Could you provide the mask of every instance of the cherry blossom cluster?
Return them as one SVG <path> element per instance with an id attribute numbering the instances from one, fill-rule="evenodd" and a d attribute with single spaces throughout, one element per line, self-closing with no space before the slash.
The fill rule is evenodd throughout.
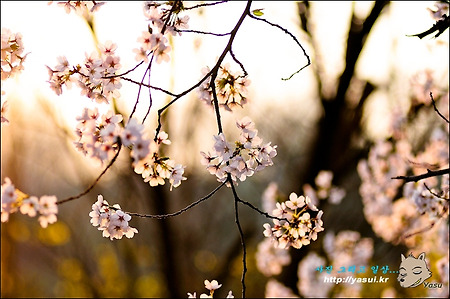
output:
<path id="1" fill-rule="evenodd" d="M 363 201 L 365 217 L 372 226 L 375 233 L 386 241 L 391 242 L 396 242 L 409 231 L 419 231 L 424 227 L 428 225 L 426 220 L 418 216 L 426 214 L 429 220 L 435 221 L 441 218 L 448 218 L 448 202 L 449 178 L 447 174 L 440 177 L 431 177 L 415 182 L 409 182 L 405 184 L 402 180 L 391 179 L 394 177 L 403 176 L 409 173 L 416 175 L 422 174 L 431 167 L 448 168 L 448 127 L 447 132 L 438 126 L 431 133 L 422 151 L 414 154 L 410 143 L 406 140 L 404 131 L 396 136 L 404 137 L 397 141 L 378 141 L 371 149 L 367 160 L 360 160 L 357 169 L 362 181 L 359 191 Z M 415 243 L 414 238 L 403 240 L 409 246 Z"/>
<path id="2" fill-rule="evenodd" d="M 442 18 L 444 16 L 442 15 L 448 14 L 449 10 L 449 3 L 444 1 L 437 1 L 435 2 L 434 3 L 434 7 L 432 8 L 428 8 L 429 11 L 433 19 L 438 20 Z"/>
<path id="3" fill-rule="evenodd" d="M 411 151 L 409 143 L 405 141 L 400 141 L 394 144 L 388 141 L 384 141 L 380 140 L 372 147 L 367 160 L 361 160 L 357 166 L 357 170 L 362 181 L 359 190 L 364 206 L 364 213 L 366 218 L 370 223 L 374 222 L 374 217 L 381 215 L 387 215 L 391 213 L 392 209 L 392 203 L 398 191 L 403 182 L 391 178 L 400 175 L 405 175 L 408 169 L 407 160 Z"/>
<path id="4" fill-rule="evenodd" d="M 301 298 L 294 294 L 294 293 L 291 288 L 288 287 L 273 278 L 271 278 L 267 281 L 265 289 L 265 298 Z M 316 297 L 321 297 L 319 296 L 313 296 Z"/>
<path id="5" fill-rule="evenodd" d="M 240 131 L 240 139 L 233 144 L 227 142 L 223 133 L 214 136 L 215 141 L 212 154 L 210 153 L 201 152 L 202 158 L 201 163 L 206 166 L 207 170 L 212 174 L 217 176 L 218 181 L 223 182 L 227 180 L 228 175 L 231 175 L 232 180 L 237 182 L 237 180 L 242 181 L 251 176 L 256 172 L 263 170 L 265 167 L 273 165 L 272 158 L 277 155 L 276 146 L 272 146 L 271 142 L 263 144 L 263 140 L 256 135 L 258 131 L 254 128 L 254 124 L 249 117 L 245 117 L 241 120 L 235 122 Z"/>
<path id="6" fill-rule="evenodd" d="M 147 141 L 144 139 L 137 137 L 143 126 L 135 122 L 129 122 L 125 128 L 123 135 L 126 139 L 122 138 L 125 146 L 131 141 L 133 145 L 133 149 L 131 153 L 134 160 L 133 164 L 135 172 L 142 175 L 144 181 L 149 183 L 150 186 L 165 185 L 165 179 L 168 179 L 171 185 L 170 190 L 174 187 L 178 187 L 186 177 L 183 177 L 185 166 L 174 163 L 176 162 L 161 154 L 160 147 L 163 144 L 169 145 L 171 142 L 168 138 L 168 134 L 163 131 L 160 131 L 154 140 Z"/>
<path id="7" fill-rule="evenodd" d="M 181 29 L 187 29 L 188 27 L 189 16 L 185 15 L 180 16 L 180 13 L 184 11 L 184 5 L 182 1 L 146 1 L 144 4 L 144 14 L 149 22 L 150 21 L 152 31 L 159 31 L 161 34 L 166 32 L 176 37 L 177 33 L 181 35 L 179 31 Z"/>
<path id="8" fill-rule="evenodd" d="M 79 122 L 75 131 L 80 140 L 74 142 L 76 148 L 84 154 L 90 157 L 95 158 L 102 162 L 109 160 L 115 155 L 118 149 L 118 142 L 121 131 L 119 124 L 122 120 L 122 116 L 119 114 L 115 114 L 111 111 L 101 116 L 97 108 L 92 109 L 84 108 L 82 115 L 76 118 Z"/>
<path id="9" fill-rule="evenodd" d="M 164 185 L 167 178 L 171 185 L 171 189 L 180 185 L 182 180 L 187 179 L 183 176 L 185 167 L 160 154 L 160 148 L 161 144 L 171 144 L 167 133 L 161 130 L 155 140 L 151 140 L 144 136 L 144 126 L 138 122 L 135 118 L 130 119 L 125 128 L 119 125 L 123 119 L 120 114 L 114 114 L 111 110 L 104 115 L 100 115 L 97 108 L 91 109 L 85 108 L 82 115 L 76 118 L 79 122 L 75 131 L 80 139 L 73 144 L 84 154 L 103 162 L 110 160 L 117 153 L 119 146 L 119 142 L 125 146 L 131 148 L 130 154 L 133 161 L 133 166 L 136 173 L 141 174 L 145 182 L 148 182 L 151 186 Z"/>
<path id="10" fill-rule="evenodd" d="M 328 265 L 332 265 L 334 271 L 338 271 L 342 267 L 346 268 L 352 265 L 362 266 L 367 268 L 370 260 L 373 256 L 374 248 L 373 240 L 369 238 L 362 238 L 359 232 L 347 230 L 339 232 L 336 236 L 333 232 L 327 233 L 323 243 L 323 247 L 326 257 L 318 255 L 315 251 L 309 252 L 306 257 L 302 259 L 298 265 L 298 269 L 297 273 L 298 279 L 297 288 L 301 296 L 306 298 L 315 297 L 329 297 L 331 292 L 338 297 L 360 297 L 362 289 L 360 284 L 350 285 L 352 284 L 341 285 L 335 289 L 335 284 L 324 284 L 324 278 L 330 275 L 324 270 L 319 272 L 317 267 Z M 270 298 L 298 298 L 291 289 L 287 287 L 272 277 L 266 283 L 265 297 Z M 257 261 L 265 258 L 261 255 L 256 255 Z M 336 274 L 338 276 L 345 276 L 349 274 L 344 272 Z M 267 274 L 259 269 L 264 274 L 269 277 L 273 275 L 277 275 L 278 273 Z M 275 248 L 287 254 L 286 250 Z M 265 240 L 259 244 L 267 243 Z M 273 192 L 273 185 L 271 188 Z"/>
<path id="11" fill-rule="evenodd" d="M 21 34 L 12 32 L 7 28 L 2 28 L 1 31 L 1 79 L 2 81 L 6 79 L 23 70 L 23 63 L 27 55 L 23 53 L 24 47 Z"/>
<path id="12" fill-rule="evenodd" d="M 46 228 L 48 225 L 57 221 L 58 208 L 56 203 L 58 199 L 54 196 L 49 196 L 45 195 L 40 197 L 32 196 L 27 195 L 16 189 L 11 180 L 7 176 L 4 183 L 1 187 L 1 222 L 8 222 L 10 214 L 19 211 L 23 214 L 32 217 L 34 217 L 39 214 L 38 220 L 42 228 Z"/>
<path id="13" fill-rule="evenodd" d="M 416 206 L 418 211 L 421 215 L 426 214 L 432 220 L 436 220 L 442 217 L 448 217 L 449 204 L 448 197 L 448 188 L 445 194 L 441 198 L 435 195 L 438 190 L 431 190 L 434 194 L 431 193 L 425 186 L 422 182 L 418 182 L 405 185 L 404 190 L 404 195 L 412 201 Z M 448 175 L 446 175 L 443 181 L 446 181 L 448 187 Z"/>
<path id="14" fill-rule="evenodd" d="M 318 173 L 315 179 L 315 189 L 309 184 L 304 184 L 303 189 L 304 194 L 308 196 L 316 206 L 319 204 L 319 200 L 323 199 L 327 199 L 332 204 L 339 204 L 346 195 L 346 191 L 342 188 L 332 185 L 333 176 L 333 172 L 327 170 L 323 170 Z"/>
<path id="15" fill-rule="evenodd" d="M 233 72 L 230 68 L 229 64 L 227 63 L 220 66 L 215 83 L 215 88 L 219 105 L 221 107 L 228 111 L 232 111 L 233 108 L 237 106 L 243 107 L 248 102 L 247 93 L 247 87 L 251 82 L 246 76 L 237 72 Z M 206 78 L 198 88 L 199 98 L 206 104 L 212 107 L 213 105 L 213 93 L 210 78 Z M 211 70 L 207 67 L 202 68 L 202 74 L 204 75 L 208 74 Z"/>
<path id="16" fill-rule="evenodd" d="M 63 7 L 68 14 L 73 11 L 77 13 L 82 14 L 86 13 L 87 11 L 91 12 L 91 13 L 95 11 L 101 6 L 107 2 L 91 1 L 62 1 L 64 2 L 59 2 L 57 3 L 58 5 Z M 50 4 L 54 1 L 50 1 L 50 3 L 48 4 Z"/>
<path id="17" fill-rule="evenodd" d="M 3 101 L 3 97 L 5 94 L 3 87 L 3 81 L 14 76 L 16 74 L 20 72 L 24 69 L 23 63 L 27 55 L 28 54 L 23 54 L 24 48 L 21 34 L 12 32 L 7 28 L 2 27 L 1 32 L 1 82 L 2 86 L 1 91 L 2 98 L 1 111 L 0 120 L 1 118 L 1 125 L 6 124 L 10 121 L 5 116 L 7 108 L 7 101 Z"/>
<path id="18" fill-rule="evenodd" d="M 181 16 L 178 14 L 184 9 L 182 1 L 168 1 L 163 3 L 154 1 L 146 1 L 144 4 L 144 14 L 149 22 L 148 29 L 147 31 L 143 31 L 141 36 L 137 40 L 141 46 L 132 50 L 136 53 L 136 60 L 148 62 L 148 56 L 152 53 L 158 63 L 171 60 L 168 54 L 171 51 L 166 33 L 174 36 L 178 33 L 181 34 L 178 30 L 188 28 L 189 15 Z"/>
<path id="19" fill-rule="evenodd" d="M 204 280 L 205 288 L 209 290 L 210 291 L 209 295 L 204 293 L 200 295 L 199 299 L 200 298 L 213 298 L 214 291 L 222 286 L 222 284 L 219 284 L 217 280 L 212 280 L 211 282 L 208 280 Z M 188 293 L 187 292 L 188 298 L 197 298 L 196 292 L 192 293 Z M 234 295 L 233 295 L 231 290 L 230 289 L 226 298 L 234 298 Z"/>
<path id="20" fill-rule="evenodd" d="M 272 211 L 273 216 L 278 217 L 278 219 L 273 219 L 274 226 L 273 227 L 268 223 L 264 223 L 264 236 L 273 240 L 273 244 L 275 247 L 287 249 L 291 246 L 298 249 L 305 245 L 309 245 L 312 239 L 314 242 L 317 238 L 317 233 L 324 230 L 321 218 L 323 214 L 323 211 L 318 209 L 311 201 L 310 197 L 298 196 L 294 192 L 289 195 L 289 200 L 280 203 L 276 202 L 276 209 Z"/>
<path id="21" fill-rule="evenodd" d="M 328 262 L 325 257 L 319 255 L 314 251 L 310 251 L 307 256 L 302 259 L 298 265 L 297 275 L 299 279 L 297 285 L 300 294 L 305 298 L 309 298 L 313 297 L 318 298 L 325 298 L 330 297 L 329 291 L 334 287 L 333 284 L 324 283 L 324 278 L 331 275 L 324 271 L 321 272 L 316 270 L 318 266 L 323 265 L 330 264 L 338 266 L 339 264 Z"/>
<path id="22" fill-rule="evenodd" d="M 110 238 L 110 240 L 117 239 L 121 239 L 124 235 L 128 238 L 131 238 L 139 231 L 135 228 L 131 227 L 128 223 L 131 219 L 130 215 L 122 211 L 120 206 L 117 204 L 110 206 L 106 200 L 104 200 L 102 195 L 98 195 L 98 199 L 92 206 L 92 211 L 88 214 L 91 218 L 90 222 L 91 222 L 94 227 L 98 226 L 98 230 L 101 230 L 103 237 Z"/>
<path id="23" fill-rule="evenodd" d="M 448 217 L 449 205 L 449 175 L 445 174 L 441 178 L 431 177 L 418 182 L 413 182 L 406 184 L 403 189 L 403 195 L 408 198 L 415 204 L 420 214 L 427 214 L 429 218 L 435 220 L 441 217 Z M 425 169 L 432 165 L 438 165 L 442 168 L 448 167 L 449 163 L 449 134 L 440 128 L 437 128 L 432 131 L 429 141 L 422 152 L 415 155 L 414 160 L 419 161 L 412 165 L 412 172 L 416 175 L 423 173 Z"/>
<path id="24" fill-rule="evenodd" d="M 373 255 L 374 249 L 373 239 L 369 238 L 362 238 L 360 233 L 356 231 L 344 230 L 335 235 L 334 232 L 329 232 L 324 236 L 323 246 L 326 253 L 327 253 L 328 259 L 333 264 L 347 267 L 353 265 L 358 265 L 362 266 L 367 265 Z"/>
<path id="25" fill-rule="evenodd" d="M 409 168 L 407 161 L 411 154 L 410 144 L 406 141 L 402 140 L 395 143 L 379 140 L 371 149 L 367 160 L 362 160 L 358 163 L 357 170 L 362 181 L 359 190 L 359 192 L 362 197 L 364 215 L 367 220 L 376 234 L 388 242 L 395 242 L 407 228 L 414 227 L 413 223 L 417 216 L 415 205 L 405 198 L 396 198 L 403 181 L 391 179 L 398 175 L 405 175 Z"/>
<path id="26" fill-rule="evenodd" d="M 121 68 L 120 57 L 115 55 L 115 50 L 117 49 L 117 45 L 108 40 L 105 44 L 99 44 L 100 54 L 93 52 L 89 54 L 86 53 L 84 63 L 71 67 L 66 57 L 64 56 L 57 57 L 58 63 L 53 69 L 47 66 L 49 77 L 49 83 L 51 88 L 57 95 L 61 95 L 63 86 L 70 88 L 75 81 L 81 89 L 81 94 L 99 103 L 109 103 L 112 98 L 116 98 L 120 96 L 119 90 L 122 85 L 120 81 L 120 77 L 115 74 Z"/>
<path id="27" fill-rule="evenodd" d="M 280 274 L 283 266 L 287 265 L 291 262 L 291 258 L 287 250 L 273 246 L 273 242 L 272 239 L 264 238 L 264 240 L 259 243 L 257 247 L 257 251 L 255 256 L 257 269 L 263 274 L 268 277 Z"/>
<path id="28" fill-rule="evenodd" d="M 287 250 L 273 246 L 272 239 L 265 238 L 257 245 L 256 260 L 256 265 L 259 271 L 263 274 L 268 277 L 280 274 L 283 266 L 288 265 L 291 261 L 290 255 Z M 262 203 L 263 211 L 267 213 L 271 213 L 276 207 L 277 199 L 280 197 L 277 183 L 271 182 L 264 191 L 262 195 Z"/>
<path id="29" fill-rule="evenodd" d="M 323 244 L 323 248 L 328 258 L 320 256 L 315 252 L 311 252 L 298 264 L 298 282 L 297 286 L 300 293 L 303 297 L 330 297 L 330 292 L 334 286 L 333 284 L 324 284 L 324 277 L 331 275 L 324 271 L 317 271 L 318 266 L 323 265 L 333 265 L 333 268 L 338 270 L 342 267 L 348 268 L 353 265 L 363 266 L 367 269 L 374 252 L 373 240 L 369 238 L 362 238 L 359 232 L 348 230 L 338 232 L 336 235 L 332 232 L 326 233 Z M 333 291 L 333 297 L 361 297 L 362 284 L 345 284 Z M 341 277 L 346 277 L 348 273 L 340 272 L 335 275 Z"/>

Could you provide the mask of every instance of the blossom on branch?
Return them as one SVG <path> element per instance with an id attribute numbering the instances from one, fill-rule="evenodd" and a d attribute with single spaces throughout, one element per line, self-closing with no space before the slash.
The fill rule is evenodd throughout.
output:
<path id="1" fill-rule="evenodd" d="M 181 181 L 186 180 L 186 177 L 183 177 L 185 167 L 180 164 L 176 164 L 175 161 L 161 154 L 160 146 L 163 144 L 169 145 L 171 143 L 166 132 L 160 131 L 154 140 L 148 140 L 148 143 L 143 144 L 141 149 L 135 149 L 140 144 L 135 142 L 132 150 L 133 164 L 135 172 L 142 175 L 144 182 L 148 182 L 151 186 L 164 185 L 165 183 L 165 179 L 168 179 L 171 185 L 170 190 L 174 187 L 178 187 L 181 183 Z M 147 153 L 144 155 L 139 155 L 135 153 L 138 151 Z"/>
<path id="2" fill-rule="evenodd" d="M 204 293 L 200 295 L 199 299 L 200 298 L 213 298 L 214 291 L 218 289 L 223 285 L 221 284 L 219 284 L 217 280 L 211 280 L 213 281 L 206 280 L 204 281 L 205 287 L 205 288 L 209 290 L 210 292 L 210 294 L 209 295 Z M 192 293 L 188 293 L 187 292 L 188 298 L 197 298 L 196 296 L 196 292 Z M 226 298 L 234 298 L 234 295 L 233 295 L 231 290 L 230 289 Z"/>
<path id="3" fill-rule="evenodd" d="M 243 181 L 248 177 L 268 166 L 274 165 L 272 159 L 277 155 L 276 146 L 272 146 L 270 142 L 265 144 L 262 143 L 262 139 L 257 136 L 257 131 L 254 127 L 254 124 L 249 117 L 245 117 L 241 120 L 236 122 L 237 127 L 241 130 L 240 139 L 233 144 L 227 142 L 223 133 L 214 136 L 215 141 L 213 149 L 213 154 L 200 152 L 202 156 L 201 163 L 206 166 L 207 170 L 212 174 L 217 176 L 218 181 L 224 182 L 230 174 L 234 182 Z"/>
<path id="4" fill-rule="evenodd" d="M 220 67 L 217 77 L 215 81 L 215 85 L 219 106 L 228 111 L 232 111 L 233 108 L 237 106 L 243 107 L 248 102 L 247 95 L 248 92 L 247 87 L 251 82 L 247 77 L 242 74 L 232 72 L 228 63 L 227 63 Z M 207 105 L 213 106 L 212 88 L 210 84 L 210 78 L 206 78 L 198 89 L 200 100 L 204 101 Z M 202 74 L 205 75 L 211 70 L 207 67 L 202 69 Z"/>
<path id="5" fill-rule="evenodd" d="M 58 210 L 57 203 L 56 205 L 57 200 L 56 196 L 42 196 L 39 200 L 38 206 L 40 215 L 38 221 L 39 219 L 40 225 L 45 229 L 48 225 L 57 221 L 57 216 Z"/>
<path id="6" fill-rule="evenodd" d="M 14 76 L 16 74 L 20 72 L 24 69 L 23 63 L 25 59 L 28 54 L 23 54 L 24 47 L 22 40 L 22 35 L 19 33 L 12 33 L 8 28 L 2 28 L 1 31 L 1 82 L 3 86 L 3 81 Z M 5 116 L 7 108 L 7 101 L 3 101 L 3 96 L 5 92 L 2 85 L 1 97 L 2 95 L 1 112 L 0 116 L 1 124 L 6 124 L 10 122 Z"/>
<path id="7" fill-rule="evenodd" d="M 5 178 L 5 182 L 1 187 L 1 222 L 6 222 L 9 218 L 9 214 L 13 213 L 18 210 L 17 209 L 16 200 L 18 197 L 17 193 L 15 191 L 15 187 L 12 183 L 10 179 L 7 177 Z"/>
<path id="8" fill-rule="evenodd" d="M 49 196 L 45 195 L 40 197 L 39 199 L 35 196 L 30 196 L 21 192 L 21 191 L 15 188 L 10 179 L 6 176 L 5 182 L 1 187 L 1 222 L 8 222 L 10 214 L 19 211 L 23 214 L 34 218 L 39 212 L 39 216 L 38 220 L 42 228 L 46 228 L 48 225 L 57 221 L 58 208 L 56 204 L 57 200 L 56 196 Z"/>
<path id="9" fill-rule="evenodd" d="M 22 40 L 22 35 L 19 33 L 12 33 L 8 28 L 2 28 L 1 33 L 1 79 L 2 81 L 10 77 L 23 70 L 23 63 L 27 55 L 23 53 L 24 48 Z"/>
<path id="10" fill-rule="evenodd" d="M 182 1 L 146 1 L 144 4 L 144 14 L 145 16 L 152 26 L 151 29 L 154 31 L 158 31 L 162 33 L 168 32 L 169 34 L 173 35 L 182 34 L 177 30 L 182 29 L 187 29 L 188 27 L 189 16 L 180 16 L 179 14 L 184 11 L 184 6 Z"/>
<path id="11" fill-rule="evenodd" d="M 310 197 L 298 196 L 294 193 L 291 193 L 288 201 L 276 204 L 276 208 L 272 213 L 278 219 L 273 219 L 274 226 L 272 227 L 268 222 L 263 225 L 265 229 L 264 234 L 268 238 L 272 239 L 275 247 L 287 249 L 291 246 L 298 249 L 306 245 L 310 244 L 311 240 L 315 241 L 317 238 L 317 233 L 324 230 L 322 218 L 323 211 L 318 209 L 311 201 Z"/>
<path id="12" fill-rule="evenodd" d="M 148 63 L 148 57 L 151 53 L 158 63 L 167 62 L 170 60 L 169 54 L 171 50 L 168 39 L 165 35 L 166 33 L 174 36 L 181 33 L 177 30 L 188 28 L 188 24 L 189 16 L 179 16 L 179 13 L 184 10 L 182 1 L 170 1 L 164 2 L 148 1 L 144 3 L 144 14 L 149 22 L 147 31 L 143 31 L 141 36 L 137 40 L 140 45 L 141 46 L 132 50 L 136 53 L 135 60 Z"/>
<path id="13" fill-rule="evenodd" d="M 122 120 L 122 116 L 118 114 L 117 115 L 110 111 L 105 115 L 99 115 L 97 108 L 93 109 L 84 108 L 82 115 L 76 118 L 79 122 L 76 128 L 76 133 L 79 138 L 78 141 L 74 142 L 76 148 L 82 152 L 83 154 L 99 160 L 102 163 L 112 158 L 116 153 L 118 149 L 118 142 L 121 131 L 119 124 Z"/>
<path id="14" fill-rule="evenodd" d="M 92 211 L 88 214 L 91 218 L 91 222 L 94 227 L 98 226 L 98 230 L 101 230 L 103 237 L 110 238 L 110 240 L 117 239 L 121 239 L 124 235 L 128 238 L 132 238 L 135 233 L 139 233 L 137 229 L 129 226 L 128 222 L 131 220 L 131 216 L 121 210 L 120 206 L 117 204 L 110 206 L 106 200 L 104 200 L 102 195 L 98 195 L 98 199 L 92 206 Z"/>
<path id="15" fill-rule="evenodd" d="M 61 95 L 63 91 L 62 87 L 65 86 L 70 89 L 73 82 L 76 82 L 81 89 L 81 94 L 86 96 L 94 101 L 98 103 L 109 103 L 112 99 L 120 96 L 119 90 L 122 85 L 120 81 L 120 77 L 116 76 L 116 72 L 121 68 L 120 57 L 115 55 L 117 45 L 108 40 L 105 44 L 99 44 L 100 55 L 95 52 L 85 55 L 86 57 L 83 63 L 71 67 L 65 56 L 58 57 L 58 63 L 53 69 L 47 66 L 49 77 L 50 88 L 54 90 L 57 95 Z"/>

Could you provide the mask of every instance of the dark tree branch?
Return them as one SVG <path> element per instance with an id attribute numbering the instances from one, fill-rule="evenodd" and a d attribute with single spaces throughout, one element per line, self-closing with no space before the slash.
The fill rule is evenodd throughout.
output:
<path id="1" fill-rule="evenodd" d="M 447 29 L 450 27 L 450 17 L 444 14 L 431 28 L 421 33 L 412 35 L 406 35 L 412 37 L 412 36 L 416 36 L 421 39 L 428 35 L 429 35 L 437 31 L 436 35 L 433 37 L 436 38 L 440 35 Z"/>
<path id="2" fill-rule="evenodd" d="M 119 146 L 115 155 L 106 167 L 96 179 L 86 190 L 75 196 L 73 196 L 59 201 L 58 200 L 56 204 L 62 204 L 69 201 L 80 198 L 90 192 L 96 185 L 99 181 L 100 179 L 115 162 L 121 150 L 122 145 L 119 141 Z"/>
<path id="3" fill-rule="evenodd" d="M 206 80 L 209 76 L 216 78 L 218 70 L 226 55 L 231 49 L 232 44 L 237 33 L 243 21 L 247 15 L 250 15 L 250 7 L 252 1 L 248 1 L 244 11 L 233 29 L 230 33 L 230 37 L 228 42 L 225 48 L 220 56 L 217 61 L 214 67 L 198 82 L 190 88 L 179 94 L 166 105 L 158 110 L 158 125 L 156 129 L 155 139 L 162 126 L 161 121 L 161 116 L 163 112 L 179 99 L 201 85 L 205 79 Z M 213 79 L 211 82 L 211 86 L 214 86 Z"/>
<path id="4" fill-rule="evenodd" d="M 416 182 L 420 180 L 432 177 L 441 176 L 450 173 L 450 168 L 446 168 L 448 169 L 444 169 L 435 171 L 427 169 L 427 173 L 422 174 L 413 176 L 402 176 L 392 177 L 392 179 L 398 179 L 403 180 L 406 182 Z"/>
<path id="5" fill-rule="evenodd" d="M 239 199 L 232 180 L 230 174 L 229 174 L 227 179 L 231 186 L 234 198 L 235 221 L 235 222 L 238 228 L 241 240 L 241 245 L 243 250 L 243 254 L 242 259 L 243 267 L 241 279 L 242 291 L 242 298 L 245 298 L 246 285 L 245 284 L 245 276 L 247 271 L 246 254 L 246 248 L 244 236 L 242 228 L 239 220 L 238 205 Z"/>
<path id="6" fill-rule="evenodd" d="M 445 116 L 441 114 L 439 110 L 437 108 L 436 103 L 433 97 L 432 92 L 430 92 L 430 95 L 434 109 L 440 117 L 448 123 L 449 123 L 449 121 Z"/>

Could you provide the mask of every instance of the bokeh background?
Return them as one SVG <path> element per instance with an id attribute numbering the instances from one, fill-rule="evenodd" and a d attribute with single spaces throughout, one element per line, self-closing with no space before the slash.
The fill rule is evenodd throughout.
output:
<path id="1" fill-rule="evenodd" d="M 289 80 L 283 80 L 306 63 L 306 58 L 290 36 L 275 28 L 248 18 L 240 29 L 233 46 L 233 51 L 249 73 L 249 103 L 241 109 L 222 113 L 225 133 L 235 134 L 234 121 L 248 115 L 253 119 L 260 136 L 278 146 L 273 165 L 236 186 L 241 198 L 261 208 L 261 195 L 272 181 L 285 193 L 302 193 L 303 184 L 312 183 L 319 170 L 333 170 L 334 184 L 345 189 L 347 194 L 340 205 L 323 207 L 325 231 L 353 230 L 374 241 L 373 263 L 398 266 L 400 253 L 407 253 L 408 247 L 387 243 L 377 236 L 364 218 L 359 190 L 360 180 L 356 168 L 358 161 L 366 158 L 370 147 L 376 140 L 390 137 L 390 113 L 395 106 L 410 106 L 412 78 L 425 70 L 432 70 L 436 89 L 448 92 L 448 31 L 436 39 L 409 37 L 430 27 L 435 22 L 428 9 L 433 7 L 433 1 L 401 1 L 385 4 L 364 40 L 360 55 L 348 54 L 354 59 L 346 60 L 347 43 L 371 12 L 375 2 L 312 1 L 308 6 L 290 1 L 262 2 L 254 1 L 251 9 L 263 8 L 264 18 L 289 30 L 302 43 L 313 64 Z M 168 132 L 173 144 L 167 149 L 172 159 L 187 166 L 185 176 L 189 178 L 171 192 L 168 185 L 152 188 L 130 169 L 129 155 L 122 153 L 117 161 L 90 193 L 78 199 L 59 206 L 58 222 L 42 230 L 36 219 L 15 213 L 1 227 L 1 295 L 6 297 L 186 297 L 187 292 L 205 293 L 203 281 L 215 279 L 224 285 L 216 294 L 225 296 L 229 289 L 239 297 L 242 268 L 242 247 L 234 220 L 233 199 L 230 189 L 222 189 L 210 199 L 177 217 L 162 220 L 135 218 L 129 223 L 140 231 L 133 239 L 109 240 L 90 224 L 88 214 L 99 193 L 110 203 L 119 203 L 125 211 L 147 214 L 167 214 L 178 210 L 209 193 L 219 184 L 200 164 L 200 152 L 211 149 L 217 129 L 214 112 L 192 92 L 172 106 L 165 115 L 163 129 Z M 137 39 L 148 26 L 142 11 L 143 1 L 121 1 L 105 3 L 94 15 L 92 32 L 83 17 L 74 13 L 67 14 L 57 3 L 16 1 L 1 1 L 1 26 L 22 34 L 27 57 L 22 74 L 2 83 L 2 101 L 8 100 L 7 117 L 10 123 L 1 127 L 1 178 L 9 177 L 18 189 L 33 195 L 55 195 L 60 199 L 80 193 L 94 181 L 103 168 L 74 149 L 76 118 L 84 107 L 97 107 L 75 87 L 56 97 L 49 86 L 46 66 L 55 67 L 58 56 L 66 56 L 71 65 L 77 64 L 100 43 L 110 40 L 117 44 L 123 70 L 129 70 L 137 64 L 132 49 L 138 47 Z M 212 66 L 228 41 L 227 37 L 185 33 L 171 40 L 173 50 L 170 62 L 154 66 L 151 84 L 179 93 L 196 83 L 204 66 Z M 247 296 L 264 297 L 267 277 L 257 270 L 255 256 L 257 244 L 264 239 L 262 224 L 269 220 L 242 205 L 239 211 L 248 253 Z M 189 28 L 220 33 L 230 32 L 245 7 L 245 2 L 233 2 L 204 8 L 190 14 Z M 321 236 L 316 244 L 292 253 L 292 261 L 278 279 L 290 287 L 295 287 L 297 263 L 311 250 L 320 250 Z M 136 100 L 139 87 L 123 81 L 117 110 L 128 116 Z M 157 110 L 170 100 L 164 93 L 153 92 L 153 107 L 145 124 L 150 131 L 156 127 Z M 142 92 L 136 116 L 142 120 L 148 108 L 148 93 Z M 347 79 L 345 106 L 333 105 L 339 95 L 338 86 Z M 398 286 L 393 275 L 391 285 L 400 297 L 417 294 Z M 360 296 L 380 296 L 382 289 L 374 287 L 363 290 Z M 325 113 L 339 115 L 338 119 L 328 123 L 320 121 Z M 140 68 L 128 76 L 139 82 L 145 69 Z M 355 70 L 348 78 L 344 78 L 349 67 Z M 301 18 L 306 8 L 307 22 Z M 422 119 L 425 128 L 430 120 Z"/>

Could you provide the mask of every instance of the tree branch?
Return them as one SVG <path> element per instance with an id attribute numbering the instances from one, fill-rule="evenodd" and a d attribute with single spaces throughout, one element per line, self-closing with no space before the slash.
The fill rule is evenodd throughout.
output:
<path id="1" fill-rule="evenodd" d="M 75 196 L 73 196 L 59 201 L 58 200 L 56 204 L 62 204 L 69 201 L 79 198 L 85 195 L 91 191 L 96 185 L 99 181 L 100 179 L 115 162 L 117 158 L 118 157 L 122 147 L 122 145 L 119 141 L 119 146 L 116 154 L 115 155 L 106 167 L 96 179 L 86 190 Z"/>
<path id="2" fill-rule="evenodd" d="M 242 291 L 242 298 L 245 298 L 246 285 L 245 284 L 245 276 L 247 271 L 246 256 L 246 248 L 244 236 L 242 228 L 240 224 L 238 210 L 238 205 L 239 199 L 232 180 L 230 174 L 228 174 L 228 179 L 226 180 L 230 183 L 234 198 L 235 221 L 235 222 L 238 228 L 241 240 L 241 245 L 243 250 L 243 254 L 242 259 L 243 267 L 241 279 Z"/>
<path id="3" fill-rule="evenodd" d="M 249 12 L 248 15 L 252 18 L 256 20 L 262 21 L 268 24 L 281 30 L 290 36 L 302 50 L 304 55 L 307 59 L 307 63 L 298 70 L 286 78 L 281 79 L 286 81 L 289 80 L 295 75 L 307 67 L 311 64 L 311 61 L 309 56 L 304 48 L 295 36 L 286 29 L 279 25 L 271 22 L 265 19 L 259 18 L 255 16 Z"/>
<path id="4" fill-rule="evenodd" d="M 390 179 L 398 179 L 403 180 L 406 182 L 416 182 L 420 180 L 432 177 L 440 176 L 442 175 L 449 174 L 450 172 L 450 168 L 446 168 L 448 169 L 443 169 L 435 171 L 428 169 L 427 168 L 427 173 L 422 174 L 413 176 L 401 176 L 393 177 Z"/>
<path id="5" fill-rule="evenodd" d="M 437 108 L 436 103 L 433 97 L 432 92 L 430 92 L 430 95 L 434 109 L 440 117 L 448 123 L 449 123 L 449 121 L 445 116 L 441 114 L 439 110 Z"/>
<path id="6" fill-rule="evenodd" d="M 125 212 L 131 216 L 146 218 L 161 219 L 165 219 L 171 217 L 177 216 L 187 211 L 197 205 L 213 196 L 214 194 L 226 184 L 226 181 L 222 183 L 207 195 L 206 196 L 201 198 L 182 209 L 176 212 L 168 214 L 160 215 L 154 215 L 142 214 L 130 212 Z M 112 205 L 110 208 L 115 209 Z"/>

